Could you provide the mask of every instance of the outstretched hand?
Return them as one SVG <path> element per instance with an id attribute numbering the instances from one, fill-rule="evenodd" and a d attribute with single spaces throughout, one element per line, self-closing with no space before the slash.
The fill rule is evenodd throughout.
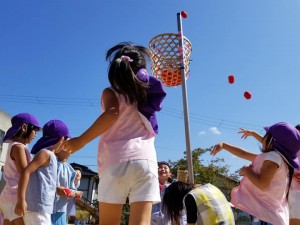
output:
<path id="1" fill-rule="evenodd" d="M 241 130 L 237 132 L 242 134 L 242 137 L 240 138 L 245 139 L 249 137 L 249 136 L 253 136 L 253 131 L 244 129 L 242 128 L 239 129 Z"/>
<path id="2" fill-rule="evenodd" d="M 215 155 L 223 149 L 223 142 L 216 144 L 212 149 L 211 153 L 209 154 L 212 155 L 214 156 Z"/>

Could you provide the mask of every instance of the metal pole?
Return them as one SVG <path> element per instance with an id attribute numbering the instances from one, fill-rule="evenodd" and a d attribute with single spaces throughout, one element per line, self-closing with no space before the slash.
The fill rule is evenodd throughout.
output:
<path id="1" fill-rule="evenodd" d="M 189 178 L 189 182 L 193 184 L 194 182 L 194 176 L 193 169 L 192 156 L 190 144 L 189 122 L 187 95 L 186 84 L 185 74 L 184 63 L 184 38 L 182 29 L 182 25 L 181 14 L 177 13 L 178 34 L 179 44 L 179 49 L 178 49 L 180 57 L 180 65 L 182 81 L 182 93 L 183 101 L 184 117 L 185 129 L 186 143 L 187 159 Z"/>

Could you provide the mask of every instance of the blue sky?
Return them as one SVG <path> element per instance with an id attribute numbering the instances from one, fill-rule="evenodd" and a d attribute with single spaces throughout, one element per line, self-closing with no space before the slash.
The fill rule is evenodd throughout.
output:
<path id="1" fill-rule="evenodd" d="M 242 140 L 237 132 L 239 128 L 253 129 L 263 134 L 262 127 L 281 121 L 285 121 L 294 124 L 300 123 L 300 110 L 298 102 L 300 98 L 299 84 L 300 58 L 300 2 L 296 0 L 285 1 L 281 0 L 193 0 L 163 0 L 141 1 L 135 0 L 119 1 L 97 0 L 37 0 L 15 1 L 0 0 L 0 75 L 1 79 L 0 98 L 0 108 L 11 115 L 23 112 L 29 112 L 35 115 L 42 124 L 52 119 L 61 119 L 69 125 L 72 136 L 77 136 L 93 123 L 100 113 L 99 99 L 102 91 L 108 84 L 105 54 L 108 49 L 119 42 L 128 41 L 147 46 L 151 38 L 162 33 L 177 33 L 176 14 L 184 9 L 188 14 L 188 18 L 183 20 L 183 33 L 191 41 L 193 50 L 191 55 L 190 76 L 187 81 L 188 104 L 190 120 L 191 148 L 207 148 L 220 141 L 224 141 L 241 146 L 251 151 L 259 152 L 258 144 L 252 139 Z M 185 140 L 181 86 L 166 89 L 167 95 L 162 111 L 158 114 L 159 132 L 156 141 L 158 160 L 177 160 L 183 157 L 185 146 Z M 68 161 L 87 165 L 96 172 L 97 139 L 72 156 Z M 237 170 L 247 162 L 234 157 L 226 152 L 222 152 L 218 155 L 224 158 L 232 171 Z M 232 73 L 235 77 L 235 84 L 229 84 L 226 77 Z M 252 92 L 252 98 L 248 101 L 242 96 L 245 91 Z M 204 156 L 204 162 L 210 161 L 213 156 Z"/>

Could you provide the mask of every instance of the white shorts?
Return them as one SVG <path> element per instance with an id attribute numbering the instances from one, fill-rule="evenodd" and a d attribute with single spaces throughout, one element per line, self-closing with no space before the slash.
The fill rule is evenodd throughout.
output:
<path id="1" fill-rule="evenodd" d="M 16 219 L 20 218 L 20 216 L 19 216 L 14 213 L 14 208 L 15 210 L 16 203 L 6 202 L 2 201 L 1 203 L 0 201 L 0 209 L 2 210 L 4 219 L 11 221 L 15 220 Z"/>
<path id="2" fill-rule="evenodd" d="M 300 197 L 300 190 L 290 190 L 289 193 L 288 201 L 289 205 L 289 215 L 290 219 L 300 219 L 300 209 L 299 205 Z"/>
<path id="3" fill-rule="evenodd" d="M 102 202 L 116 204 L 126 204 L 126 198 L 129 197 L 129 203 L 135 202 L 150 201 L 154 203 L 160 202 L 160 195 L 158 177 L 158 168 L 157 163 L 147 160 L 135 160 L 119 163 L 114 164 L 105 169 L 101 175 L 99 176 L 98 197 L 99 202 Z"/>
<path id="4" fill-rule="evenodd" d="M 25 225 L 51 225 L 51 214 L 46 213 L 34 212 L 27 212 L 24 217 L 24 221 Z"/>

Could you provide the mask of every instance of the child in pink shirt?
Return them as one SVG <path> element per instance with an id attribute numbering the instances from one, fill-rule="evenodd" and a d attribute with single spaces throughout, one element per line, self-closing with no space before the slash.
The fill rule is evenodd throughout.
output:
<path id="1" fill-rule="evenodd" d="M 215 145 L 211 153 L 213 155 L 224 149 L 237 156 L 252 162 L 250 166 L 244 166 L 239 173 L 244 176 L 240 183 L 240 185 L 232 190 L 231 201 L 235 207 L 245 211 L 263 221 L 276 225 L 285 225 L 289 223 L 288 191 L 293 176 L 294 168 L 299 169 L 299 161 L 297 155 L 300 148 L 300 134 L 294 126 L 284 122 L 280 122 L 268 127 L 264 127 L 266 134 L 261 140 L 262 146 L 262 154 L 256 154 L 248 152 L 241 148 L 222 142 Z"/>
<path id="2" fill-rule="evenodd" d="M 147 61 L 150 55 L 146 47 L 133 45 L 130 43 L 121 43 L 108 50 L 106 58 L 110 60 L 108 78 L 111 86 L 105 89 L 102 94 L 101 100 L 103 112 L 97 119 L 91 127 L 78 137 L 70 140 L 65 143 L 65 148 L 74 152 L 78 150 L 95 138 L 101 135 L 101 137 L 98 148 L 98 171 L 100 180 L 98 188 L 100 223 L 102 225 L 119 225 L 121 218 L 121 212 L 127 197 L 129 197 L 130 209 L 130 224 L 150 224 L 152 204 L 160 201 L 156 153 L 154 145 L 155 137 L 158 131 L 158 127 L 155 112 L 161 110 L 161 104 L 166 95 L 161 82 L 154 77 L 149 75 L 146 69 Z"/>
<path id="3" fill-rule="evenodd" d="M 20 178 L 20 174 L 32 159 L 29 151 L 27 146 L 35 137 L 37 131 L 41 130 L 38 120 L 32 115 L 27 113 L 21 113 L 14 116 L 11 120 L 12 126 L 8 130 L 5 135 L 3 141 L 9 143 L 4 169 L 3 176 L 6 182 L 3 190 L 0 196 L 0 209 L 3 213 L 4 219 L 4 224 L 11 223 L 11 224 L 24 225 L 23 218 L 19 216 L 14 213 L 14 209 L 17 202 L 18 183 Z"/>

